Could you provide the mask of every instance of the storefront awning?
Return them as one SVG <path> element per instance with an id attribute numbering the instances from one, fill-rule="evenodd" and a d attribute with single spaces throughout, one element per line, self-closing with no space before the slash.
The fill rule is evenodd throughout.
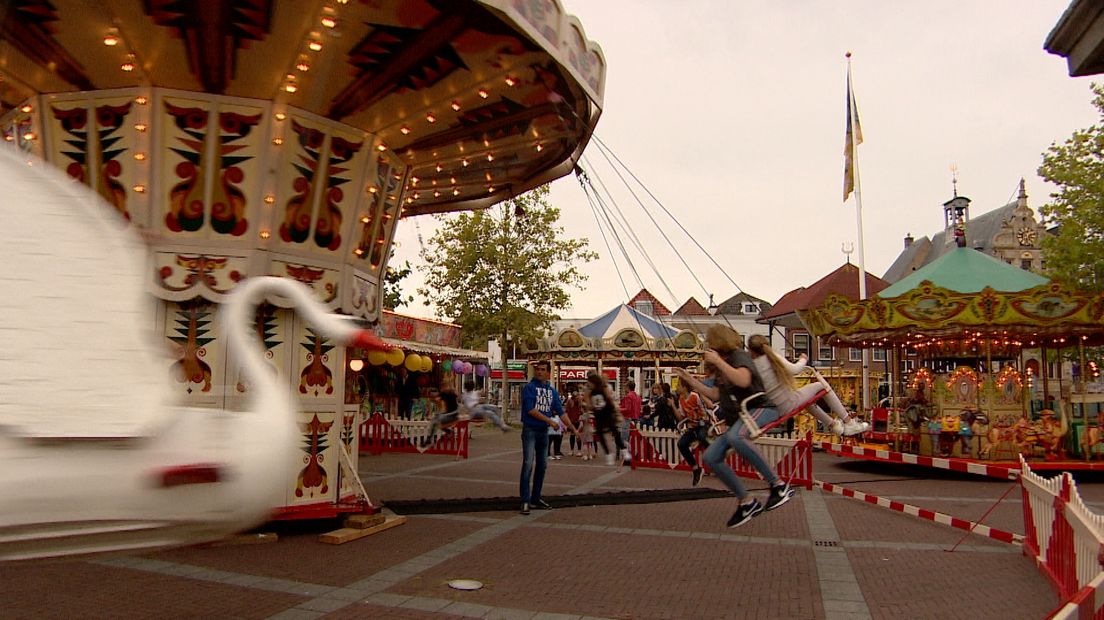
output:
<path id="1" fill-rule="evenodd" d="M 386 337 L 382 339 L 387 343 L 393 346 L 400 347 L 405 350 L 423 354 L 436 354 L 465 359 L 480 359 L 485 360 L 489 358 L 489 353 L 485 351 L 479 351 L 455 347 L 410 341 L 399 339 Z"/>

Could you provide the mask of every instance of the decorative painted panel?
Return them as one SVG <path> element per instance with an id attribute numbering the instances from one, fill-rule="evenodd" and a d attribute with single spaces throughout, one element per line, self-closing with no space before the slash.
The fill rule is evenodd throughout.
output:
<path id="1" fill-rule="evenodd" d="M 223 104 L 217 109 L 218 136 L 212 168 L 215 178 L 211 200 L 210 220 L 213 231 L 218 235 L 243 236 L 251 227 L 250 218 L 260 200 L 260 178 L 263 167 L 263 157 L 267 148 L 266 140 L 265 110 L 261 107 Z"/>
<path id="2" fill-rule="evenodd" d="M 288 278 L 296 280 L 311 287 L 317 299 L 331 309 L 338 307 L 340 303 L 340 294 L 341 270 L 315 267 L 290 259 L 274 257 L 270 262 L 269 275 Z"/>
<path id="3" fill-rule="evenodd" d="M 277 235 L 285 247 L 295 247 L 302 250 L 338 252 L 345 241 L 342 237 L 343 224 L 355 208 L 362 181 L 362 169 L 365 165 L 371 143 L 367 139 L 300 116 L 290 116 L 284 139 L 283 159 L 279 167 L 283 184 L 278 193 L 278 203 L 282 209 Z"/>
<path id="4" fill-rule="evenodd" d="M 384 310 L 376 330 L 380 336 L 446 347 L 459 347 L 461 340 L 461 329 L 458 325 L 403 315 Z"/>
<path id="5" fill-rule="evenodd" d="M 222 402 L 225 372 L 225 348 L 220 336 L 216 317 L 217 305 L 200 298 L 179 303 L 165 302 L 165 313 L 161 332 L 167 340 L 175 361 L 168 368 L 172 385 L 185 396 L 188 403 L 221 406 Z"/>
<path id="6" fill-rule="evenodd" d="M 207 205 L 207 178 L 210 166 L 207 144 L 209 132 L 218 129 L 211 127 L 210 111 L 215 106 L 211 101 L 164 96 L 159 102 L 158 111 L 160 140 L 156 151 L 165 154 L 160 163 L 160 198 L 156 201 L 164 205 L 163 230 L 177 237 L 204 237 L 203 231 L 210 215 Z"/>
<path id="7" fill-rule="evenodd" d="M 342 395 L 338 385 L 342 378 L 340 362 L 342 357 L 341 350 L 334 342 L 314 331 L 312 327 L 302 321 L 296 321 L 295 333 L 294 373 L 292 379 L 297 394 L 304 400 L 328 399 L 336 401 Z"/>
<path id="8" fill-rule="evenodd" d="M 248 275 L 248 259 L 244 256 L 211 255 L 195 253 L 162 251 L 154 253 L 154 280 L 159 297 L 181 301 L 196 296 L 218 301 L 232 289 L 234 285 Z"/>
<path id="9" fill-rule="evenodd" d="M 263 356 L 265 362 L 281 384 L 286 386 L 288 379 L 290 337 L 294 315 L 292 310 L 279 308 L 270 304 L 263 304 L 258 307 L 254 322 L 251 326 L 255 339 L 264 351 Z M 235 363 L 230 374 L 235 380 L 227 387 L 233 396 L 248 396 L 251 388 L 250 384 L 239 366 Z"/>
<path id="10" fill-rule="evenodd" d="M 378 276 L 370 276 L 357 271 L 349 270 L 346 276 L 347 283 L 346 290 L 348 298 L 342 304 L 343 309 L 349 313 L 370 320 L 375 320 L 378 315 L 380 299 L 380 290 Z"/>
<path id="11" fill-rule="evenodd" d="M 378 163 L 376 185 L 380 188 L 383 204 L 379 223 L 374 232 L 374 239 L 366 250 L 369 269 L 376 272 L 382 272 L 386 265 L 392 238 L 400 216 L 407 170 L 396 157 L 388 156 L 386 167 L 382 160 Z"/>
<path id="12" fill-rule="evenodd" d="M 135 145 L 138 128 L 148 131 L 148 125 L 136 122 L 136 106 L 133 95 L 115 97 L 87 98 L 51 98 L 46 114 L 49 142 L 46 146 L 47 157 L 71 177 L 91 187 L 124 217 L 131 220 L 129 199 L 135 189 Z M 146 191 L 143 183 L 138 189 Z"/>
<path id="13" fill-rule="evenodd" d="M 336 494 L 339 460 L 334 446 L 340 441 L 338 433 L 340 428 L 333 411 L 310 411 L 299 414 L 300 455 L 292 472 L 293 478 L 288 481 L 286 501 L 288 505 L 316 503 L 333 499 Z"/>

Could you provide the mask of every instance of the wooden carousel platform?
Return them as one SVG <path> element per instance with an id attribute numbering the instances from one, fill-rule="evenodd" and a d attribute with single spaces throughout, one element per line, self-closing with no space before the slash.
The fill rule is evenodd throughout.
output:
<path id="1" fill-rule="evenodd" d="M 843 457 L 890 463 L 901 463 L 955 471 L 1002 479 L 1017 479 L 1020 474 L 1019 460 L 1005 459 L 976 459 L 972 458 L 927 456 L 890 450 L 888 444 L 860 442 L 853 444 L 844 444 L 813 440 L 813 447 Z M 1041 458 L 1029 460 L 1033 471 L 1104 471 L 1104 461 L 1077 459 L 1047 460 Z"/>

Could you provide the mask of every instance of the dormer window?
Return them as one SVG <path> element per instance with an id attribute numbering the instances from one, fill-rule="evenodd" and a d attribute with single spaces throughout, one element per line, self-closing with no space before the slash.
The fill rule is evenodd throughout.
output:
<path id="1" fill-rule="evenodd" d="M 743 302 L 743 314 L 759 314 L 760 310 L 758 303 L 747 302 Z"/>
<path id="2" fill-rule="evenodd" d="M 637 311 L 651 316 L 655 316 L 654 304 L 650 301 L 643 300 L 639 300 L 634 302 L 634 306 Z"/>

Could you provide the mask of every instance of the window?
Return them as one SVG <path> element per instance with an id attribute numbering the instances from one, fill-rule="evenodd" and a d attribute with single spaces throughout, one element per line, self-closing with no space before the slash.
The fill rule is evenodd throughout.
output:
<path id="1" fill-rule="evenodd" d="M 1032 260 L 1030 259 L 1021 259 L 1021 269 L 1028 270 L 1032 269 Z"/>
<path id="2" fill-rule="evenodd" d="M 651 301 L 639 300 L 634 303 L 634 308 L 639 312 L 646 314 L 650 316 L 654 316 L 654 307 Z"/>
<path id="3" fill-rule="evenodd" d="M 810 336 L 806 333 L 793 334 L 793 348 L 792 357 L 796 358 L 803 354 L 809 357 L 810 351 Z"/>
<path id="4" fill-rule="evenodd" d="M 872 349 L 872 360 L 879 362 L 886 362 L 886 349 Z"/>
<path id="5" fill-rule="evenodd" d="M 852 348 L 849 348 L 849 361 L 854 362 L 862 362 L 862 350 L 858 348 Z"/>
<path id="6" fill-rule="evenodd" d="M 743 314 L 757 314 L 761 311 L 757 303 L 743 302 Z"/>
<path id="7" fill-rule="evenodd" d="M 834 352 L 834 348 L 827 344 L 826 340 L 820 339 L 818 337 L 818 360 L 826 361 L 835 360 Z"/>
<path id="8" fill-rule="evenodd" d="M 906 360 L 908 359 L 904 360 L 904 368 L 905 372 L 911 372 L 914 368 L 915 364 L 913 360 Z"/>

